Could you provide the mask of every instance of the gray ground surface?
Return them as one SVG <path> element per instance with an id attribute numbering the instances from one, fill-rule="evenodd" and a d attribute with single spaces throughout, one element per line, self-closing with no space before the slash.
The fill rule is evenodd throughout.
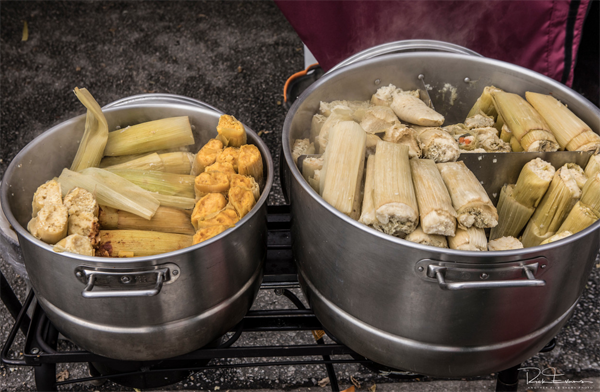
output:
<path id="1" fill-rule="evenodd" d="M 256 131 L 266 131 L 262 134 L 278 166 L 281 130 L 286 111 L 282 106 L 282 87 L 287 77 L 303 68 L 302 43 L 272 2 L 153 2 L 149 3 L 133 2 L 0 2 L 1 85 L 0 98 L 0 177 L 16 153 L 34 138 L 52 126 L 84 112 L 71 90 L 76 86 L 88 88 L 102 105 L 126 96 L 148 92 L 174 93 L 200 99 L 238 117 Z M 553 352 L 538 355 L 527 363 L 532 365 L 556 367 L 571 380 L 584 379 L 592 383 L 576 386 L 590 390 L 600 390 L 600 267 L 597 260 L 573 318 L 557 337 L 557 347 Z M 186 380 L 165 389 L 232 390 L 266 388 L 270 390 L 327 390 L 316 387 L 317 382 L 326 376 L 324 368 L 311 366 L 272 367 L 225 370 L 213 370 L 194 374 Z M 342 386 L 349 387 L 351 375 L 361 382 L 363 391 L 376 382 L 378 391 L 469 391 L 494 390 L 494 376 L 454 381 L 424 379 L 419 382 L 396 382 L 374 374 L 358 365 L 335 366 Z M 1 366 L 0 371 L 0 387 L 2 391 L 35 390 L 32 369 Z M 247 334 L 236 344 L 298 344 L 312 342 L 312 336 L 307 332 L 270 334 Z M 255 304 L 254 309 L 287 308 L 291 306 L 287 299 L 262 290 Z M 3 260 L 0 268 L 22 300 L 25 296 L 25 284 Z M 0 305 L 0 340 L 4 343 L 13 320 L 4 307 Z M 132 390 L 107 382 L 103 386 L 81 385 L 63 388 L 67 390 Z M 68 370 L 70 378 L 86 375 L 86 367 L 79 365 L 69 365 L 58 370 Z M 275 187 L 270 202 L 276 204 L 282 201 L 276 167 Z M 28 21 L 29 41 L 21 42 L 23 21 Z M 520 390 L 539 390 L 534 385 L 521 382 Z M 17 356 L 24 340 L 20 336 L 15 347 Z M 544 385 L 545 390 L 557 387 Z"/>

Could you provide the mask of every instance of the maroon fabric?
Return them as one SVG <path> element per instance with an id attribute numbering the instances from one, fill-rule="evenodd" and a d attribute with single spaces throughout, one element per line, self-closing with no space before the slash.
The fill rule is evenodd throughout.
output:
<path id="1" fill-rule="evenodd" d="M 567 23 L 571 1 L 360 1 L 289 1 L 275 0 L 278 6 L 323 68 L 327 70 L 348 57 L 367 48 L 387 42 L 410 39 L 433 39 L 454 43 L 471 49 L 487 57 L 502 60 L 529 68 L 559 81 L 563 78 Z M 585 16 L 590 0 L 581 0 L 575 20 L 572 47 L 572 58 L 567 80 L 568 86 L 572 83 L 574 66 Z"/>

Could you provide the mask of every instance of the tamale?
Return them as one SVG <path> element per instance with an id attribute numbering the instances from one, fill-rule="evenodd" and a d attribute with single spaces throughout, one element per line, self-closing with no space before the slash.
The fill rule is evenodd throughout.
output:
<path id="1" fill-rule="evenodd" d="M 393 101 L 393 93 L 398 89 L 393 84 L 389 84 L 391 85 L 380 87 L 373 95 L 371 99 L 371 103 L 378 106 L 389 106 Z"/>
<path id="2" fill-rule="evenodd" d="M 191 222 L 195 229 L 199 228 L 198 227 L 198 222 L 206 219 L 211 216 L 215 213 L 223 209 L 227 205 L 227 201 L 225 197 L 220 193 L 212 193 L 205 196 L 198 201 L 192 213 L 191 218 Z"/>
<path id="3" fill-rule="evenodd" d="M 327 117 L 321 114 L 315 114 L 312 119 L 311 122 L 310 141 L 311 139 L 314 143 L 316 137 L 318 137 L 325 121 L 326 121 Z"/>
<path id="4" fill-rule="evenodd" d="M 308 182 L 312 189 L 316 192 L 320 194 L 320 176 L 321 170 L 315 170 L 315 171 L 312 177 L 309 177 Z"/>
<path id="5" fill-rule="evenodd" d="M 512 133 L 506 124 L 504 124 L 501 129 L 500 138 L 505 142 L 509 144 L 512 136 Z"/>
<path id="6" fill-rule="evenodd" d="M 323 154 L 325 151 L 329 141 L 330 135 L 331 130 L 341 122 L 346 121 L 353 121 L 352 110 L 348 107 L 344 105 L 340 105 L 333 108 L 330 115 L 324 123 L 321 129 L 319 134 L 315 140 L 315 145 L 318 149 L 319 153 Z"/>
<path id="7" fill-rule="evenodd" d="M 528 207 L 515 200 L 514 195 L 514 191 L 515 185 L 507 185 L 502 186 L 497 206 L 498 218 L 498 225 L 492 228 L 490 232 L 490 240 L 494 240 L 505 236 L 516 237 L 519 235 L 535 211 L 534 207 Z"/>
<path id="8" fill-rule="evenodd" d="M 529 152 L 536 151 L 557 151 L 560 146 L 544 120 L 527 101 L 518 95 L 499 91 L 491 92 L 496 108 L 513 134 L 524 150 Z"/>
<path id="9" fill-rule="evenodd" d="M 586 206 L 592 209 L 596 215 L 600 216 L 600 172 L 593 176 L 588 179 L 582 190 L 581 198 L 581 202 Z"/>
<path id="10" fill-rule="evenodd" d="M 188 247 L 192 245 L 192 236 L 188 235 L 180 234 L 138 230 L 101 230 L 99 236 L 99 244 L 96 256 L 104 257 L 118 257 L 120 252 L 132 252 L 135 257 L 139 257 L 155 255 L 170 252 Z"/>
<path id="11" fill-rule="evenodd" d="M 63 204 L 61 186 L 57 181 L 53 179 L 48 181 L 44 184 L 38 187 L 33 197 L 32 206 L 32 217 L 35 218 L 40 210 L 47 204 Z"/>
<path id="12" fill-rule="evenodd" d="M 486 86 L 483 91 L 481 95 L 478 99 L 467 115 L 467 117 L 471 117 L 481 112 L 490 117 L 495 118 L 498 116 L 498 111 L 497 111 L 492 98 L 491 93 L 495 91 L 504 91 L 500 89 L 493 86 Z"/>
<path id="13" fill-rule="evenodd" d="M 495 227 L 498 223 L 498 216 L 496 208 L 494 207 L 485 190 L 473 173 L 461 162 L 456 162 L 438 163 L 437 166 L 452 199 L 453 206 L 457 213 L 458 228 L 468 228 L 474 226 L 480 228 L 488 228 Z"/>
<path id="14" fill-rule="evenodd" d="M 236 173 L 238 170 L 238 161 L 240 152 L 239 148 L 233 147 L 227 147 L 222 151 L 217 154 L 216 163 L 230 163 Z"/>
<path id="15" fill-rule="evenodd" d="M 231 208 L 226 208 L 215 214 L 213 217 L 198 222 L 198 228 L 199 230 L 206 227 L 226 225 L 225 226 L 233 227 L 240 219 L 235 209 Z"/>
<path id="16" fill-rule="evenodd" d="M 372 226 L 378 223 L 375 213 L 374 194 L 375 161 L 375 155 L 370 155 L 367 159 L 365 181 L 361 214 L 358 221 L 368 226 Z"/>
<path id="17" fill-rule="evenodd" d="M 259 150 L 256 146 L 251 144 L 247 144 L 240 147 L 240 154 L 238 160 L 238 173 L 242 175 L 248 175 L 253 177 L 258 184 L 260 184 L 262 180 L 263 176 L 263 165 L 262 158 L 261 154 Z"/>
<path id="18" fill-rule="evenodd" d="M 537 207 L 542 198 L 546 192 L 555 174 L 555 169 L 551 164 L 539 158 L 537 158 L 524 165 L 520 173 L 514 188 L 513 197 L 517 202 L 528 208 L 533 207 Z"/>
<path id="19" fill-rule="evenodd" d="M 210 139 L 199 151 L 196 155 L 192 167 L 191 175 L 197 175 L 203 172 L 205 168 L 215 163 L 217 156 L 223 149 L 223 144 L 220 140 L 214 139 Z"/>
<path id="20" fill-rule="evenodd" d="M 374 106 L 366 110 L 360 125 L 366 132 L 371 134 L 387 132 L 387 131 L 400 122 L 393 110 L 386 106 Z"/>
<path id="21" fill-rule="evenodd" d="M 427 106 L 423 101 L 410 94 L 397 91 L 393 93 L 393 100 L 390 106 L 393 110 L 400 120 L 413 124 L 424 126 L 441 126 L 444 121 L 444 116 L 443 116 Z"/>
<path id="22" fill-rule="evenodd" d="M 448 244 L 446 238 L 442 235 L 426 234 L 420 225 L 414 231 L 406 236 L 405 239 L 412 242 L 442 248 L 448 248 Z"/>
<path id="23" fill-rule="evenodd" d="M 585 175 L 589 178 L 587 179 L 591 178 L 600 172 L 600 155 L 594 155 L 592 156 L 591 156 L 585 168 Z"/>
<path id="24" fill-rule="evenodd" d="M 219 121 L 217 127 L 217 131 L 219 135 L 225 137 L 228 142 L 227 146 L 234 147 L 239 147 L 247 143 L 247 135 L 243 124 L 239 121 L 233 116 L 227 114 L 220 116 Z"/>
<path id="25" fill-rule="evenodd" d="M 53 250 L 58 253 L 67 252 L 74 253 L 86 256 L 95 256 L 95 251 L 88 237 L 77 234 L 73 234 L 64 238 L 54 245 Z"/>
<path id="26" fill-rule="evenodd" d="M 67 208 L 69 215 L 77 214 L 80 212 L 89 212 L 98 217 L 99 208 L 98 204 L 96 200 L 92 194 L 83 188 L 75 187 L 68 192 L 64 199 L 63 203 Z"/>
<path id="27" fill-rule="evenodd" d="M 595 213 L 592 209 L 588 207 L 579 200 L 572 209 L 567 217 L 560 227 L 557 231 L 558 233 L 568 231 L 574 234 L 585 229 L 590 226 L 594 223 L 599 219 L 599 215 Z"/>
<path id="28" fill-rule="evenodd" d="M 367 133 L 366 136 L 366 156 L 372 155 L 375 154 L 377 142 L 381 140 L 382 140 L 378 135 Z"/>
<path id="29" fill-rule="evenodd" d="M 105 156 L 101 161 L 99 168 L 105 168 L 110 166 L 114 166 L 120 164 L 136 159 L 140 158 L 145 157 L 154 153 L 159 155 L 175 152 L 190 153 L 190 146 L 183 146 L 179 147 L 167 149 L 162 149 L 147 153 L 136 154 L 117 156 Z"/>
<path id="30" fill-rule="evenodd" d="M 467 129 L 473 129 L 480 128 L 493 127 L 495 122 L 494 118 L 490 116 L 485 115 L 485 114 L 481 112 L 474 115 L 466 118 L 464 124 Z"/>
<path id="31" fill-rule="evenodd" d="M 344 107 L 349 109 L 348 104 L 347 106 L 347 101 L 341 100 L 334 100 L 336 101 L 327 102 L 321 101 L 319 105 L 319 110 L 320 114 L 326 117 L 328 117 L 334 112 L 337 107 Z"/>
<path id="32" fill-rule="evenodd" d="M 572 233 L 568 231 L 562 231 L 564 232 L 560 232 L 544 240 L 540 245 L 542 245 L 554 242 L 565 238 L 573 234 L 574 233 Z"/>
<path id="33" fill-rule="evenodd" d="M 476 134 L 476 142 L 477 148 L 483 148 L 487 152 L 511 152 L 510 144 L 505 142 L 497 136 L 497 130 L 491 126 L 486 128 L 480 128 L 471 130 Z"/>
<path id="34" fill-rule="evenodd" d="M 81 211 L 74 214 L 70 214 L 68 220 L 68 228 L 67 235 L 78 234 L 89 238 L 92 245 L 96 244 L 97 240 L 96 238 L 100 229 L 100 226 L 98 222 L 98 218 L 92 212 L 86 211 Z"/>
<path id="35" fill-rule="evenodd" d="M 521 240 L 525 248 L 539 245 L 545 239 L 555 234 L 573 207 L 579 199 L 581 195 L 581 191 L 567 166 L 566 165 L 557 170 L 547 191 L 526 227 Z"/>
<path id="36" fill-rule="evenodd" d="M 55 244 L 67 235 L 68 227 L 68 215 L 67 208 L 61 204 L 46 204 L 38 212 L 35 218 L 32 218 L 27 225 L 27 230 L 35 237 L 49 244 Z"/>
<path id="37" fill-rule="evenodd" d="M 114 169 L 140 170 L 165 171 L 165 167 L 161 158 L 157 153 L 152 153 L 133 160 L 110 166 L 104 167 L 105 170 Z"/>
<path id="38" fill-rule="evenodd" d="M 570 151 L 581 150 L 581 147 L 587 146 L 584 151 L 595 150 L 600 147 L 600 136 L 594 133 L 589 126 L 585 123 L 563 104 L 551 95 L 542 94 L 530 92 L 526 92 L 525 95 L 527 100 L 546 122 L 562 149 L 566 149 Z"/>
<path id="39" fill-rule="evenodd" d="M 456 227 L 456 212 L 453 207 L 451 199 L 447 189 L 434 161 L 427 159 L 410 159 L 411 172 L 418 204 L 422 231 L 427 234 L 433 234 L 445 236 L 454 236 Z"/>
<path id="40" fill-rule="evenodd" d="M 441 162 L 452 162 L 457 160 L 460 154 L 458 143 L 449 133 L 440 128 L 429 128 L 418 134 L 418 139 L 422 152 L 423 159 L 431 159 L 438 163 Z"/>
<path id="41" fill-rule="evenodd" d="M 398 123 L 386 131 L 383 137 L 384 141 L 405 145 L 409 147 L 409 158 L 417 158 L 421 157 L 422 152 L 418 141 L 417 134 L 415 130 L 405 125 Z"/>
<path id="42" fill-rule="evenodd" d="M 501 132 L 504 127 L 505 123 L 501 115 L 498 115 L 494 124 L 494 129 L 495 127 L 500 134 L 502 138 Z M 506 128 L 509 133 L 510 131 L 507 126 Z M 503 139 L 505 142 L 509 142 L 509 140 L 505 140 Z"/>
<path id="43" fill-rule="evenodd" d="M 109 135 L 107 122 L 100 106 L 86 88 L 80 89 L 76 87 L 74 91 L 77 97 L 80 101 L 87 109 L 85 128 L 76 154 L 71 166 L 71 170 L 76 171 L 80 171 L 89 167 L 97 167 L 101 162 L 103 155 L 107 155 L 105 149 Z"/>
<path id="44" fill-rule="evenodd" d="M 172 148 L 194 144 L 194 138 L 188 116 L 181 116 L 151 121 L 135 125 L 109 133 L 104 155 L 109 156 L 116 156 L 152 152 L 159 149 Z"/>
<path id="45" fill-rule="evenodd" d="M 256 201 L 260 198 L 260 189 L 258 184 L 253 177 L 249 176 L 239 175 L 241 174 L 236 174 L 231 176 L 231 180 L 230 185 L 232 187 L 239 187 L 244 188 L 251 191 Z"/>
<path id="46" fill-rule="evenodd" d="M 253 208 L 256 203 L 256 200 L 252 191 L 246 188 L 238 186 L 232 186 L 229 190 L 228 195 L 229 203 L 235 210 L 239 214 L 240 219 L 244 217 Z"/>
<path id="47" fill-rule="evenodd" d="M 356 198 L 360 198 L 360 188 L 363 174 L 366 146 L 366 134 L 359 124 L 353 121 L 341 121 L 331 130 L 329 144 L 324 156 L 324 165 L 320 172 L 320 193 L 323 199 L 339 211 L 357 220 L 361 211 L 354 211 Z"/>
<path id="48" fill-rule="evenodd" d="M 193 245 L 203 242 L 211 238 L 216 236 L 221 233 L 230 228 L 232 226 L 222 225 L 213 226 L 205 227 L 197 231 L 193 238 Z"/>
<path id="49" fill-rule="evenodd" d="M 574 163 L 567 163 L 566 165 L 569 170 L 570 170 L 571 174 L 577 183 L 577 184 L 581 190 L 582 189 L 586 183 L 588 179 L 583 169 L 578 165 Z"/>
<path id="50" fill-rule="evenodd" d="M 415 194 L 408 155 L 408 146 L 381 141 L 377 145 L 377 150 L 375 156 L 374 197 L 375 215 L 378 222 L 375 228 L 388 234 L 396 236 L 410 234 L 418 226 L 419 211 Z"/>
<path id="51" fill-rule="evenodd" d="M 190 174 L 195 157 L 194 154 L 187 152 L 172 152 L 168 153 L 158 154 L 164 166 L 164 172 L 168 173 L 183 174 Z"/>
<path id="52" fill-rule="evenodd" d="M 302 165 L 302 174 L 306 181 L 310 178 L 314 176 L 314 172 L 317 170 L 321 170 L 323 166 L 324 162 L 324 157 L 308 157 L 303 160 Z"/>
<path id="53" fill-rule="evenodd" d="M 142 188 L 151 192 L 156 192 L 165 195 L 194 198 L 194 181 L 195 177 L 191 175 L 137 170 L 127 170 L 106 168 L 106 170 L 126 179 Z"/>
<path id="54" fill-rule="evenodd" d="M 453 129 L 453 136 L 459 147 L 460 153 L 467 151 L 472 151 L 478 148 L 477 134 L 470 130 L 465 130 L 460 127 L 456 126 Z"/>
<path id="55" fill-rule="evenodd" d="M 346 104 L 350 109 L 352 113 L 352 119 L 360 124 L 364 120 L 368 110 L 375 106 L 368 101 L 345 101 Z"/>
<path id="56" fill-rule="evenodd" d="M 225 194 L 228 192 L 230 185 L 230 181 L 227 174 L 221 172 L 215 171 L 201 173 L 195 179 L 194 186 L 196 198 L 199 199 L 210 193 L 221 193 Z"/>
<path id="57" fill-rule="evenodd" d="M 193 235 L 196 231 L 190 221 L 190 213 L 178 209 L 160 206 L 151 220 L 147 220 L 128 212 L 114 209 L 109 207 L 103 206 L 100 212 L 98 220 L 100 225 L 103 230 L 140 230 Z"/>
<path id="58" fill-rule="evenodd" d="M 503 250 L 522 249 L 523 245 L 519 240 L 511 236 L 507 236 L 488 241 L 488 251 L 499 251 Z"/>
<path id="59" fill-rule="evenodd" d="M 511 150 L 514 152 L 523 152 L 524 150 L 523 148 L 517 139 L 513 136 L 511 136 L 510 141 Z"/>
<path id="60" fill-rule="evenodd" d="M 475 227 L 471 227 L 466 229 L 457 228 L 455 236 L 447 238 L 449 247 L 450 249 L 476 251 L 487 251 L 487 240 L 484 229 Z"/>
<path id="61" fill-rule="evenodd" d="M 314 143 L 310 143 L 309 139 L 307 138 L 305 139 L 296 139 L 293 144 L 292 149 L 292 156 L 294 161 L 297 165 L 298 157 L 302 155 L 309 155 L 315 153 L 315 148 Z"/>
<path id="62" fill-rule="evenodd" d="M 233 174 L 236 174 L 236 172 L 233 168 L 233 166 L 229 163 L 225 163 L 217 162 L 205 168 L 205 172 L 209 172 L 218 171 L 226 174 L 230 179 Z"/>
<path id="63" fill-rule="evenodd" d="M 181 197 L 177 196 L 162 195 L 157 193 L 150 193 L 155 199 L 159 201 L 160 205 L 164 207 L 169 207 L 184 210 L 190 210 L 194 208 L 196 201 L 194 198 Z"/>

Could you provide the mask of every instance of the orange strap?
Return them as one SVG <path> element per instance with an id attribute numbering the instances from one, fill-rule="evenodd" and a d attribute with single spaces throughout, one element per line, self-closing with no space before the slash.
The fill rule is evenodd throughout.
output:
<path id="1" fill-rule="evenodd" d="M 284 102 L 287 102 L 287 89 L 292 80 L 305 75 L 312 69 L 319 65 L 318 63 L 314 63 L 314 64 L 308 66 L 305 70 L 295 73 L 287 79 L 286 83 L 285 83 L 283 92 L 284 98 Z"/>

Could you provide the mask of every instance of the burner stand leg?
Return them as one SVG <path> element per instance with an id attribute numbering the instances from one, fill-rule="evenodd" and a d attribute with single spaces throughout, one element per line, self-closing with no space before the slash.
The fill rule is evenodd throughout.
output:
<path id="1" fill-rule="evenodd" d="M 522 366 L 519 364 L 509 369 L 499 372 L 497 377 L 496 392 L 516 392 L 518 389 L 518 382 L 519 368 Z"/>
<path id="2" fill-rule="evenodd" d="M 58 391 L 56 383 L 56 364 L 44 364 L 34 367 L 35 382 L 37 390 L 41 392 L 56 392 Z M 54 328 L 52 324 L 48 323 L 48 329 L 47 334 L 44 340 L 53 350 L 56 350 L 58 339 L 58 331 Z"/>

